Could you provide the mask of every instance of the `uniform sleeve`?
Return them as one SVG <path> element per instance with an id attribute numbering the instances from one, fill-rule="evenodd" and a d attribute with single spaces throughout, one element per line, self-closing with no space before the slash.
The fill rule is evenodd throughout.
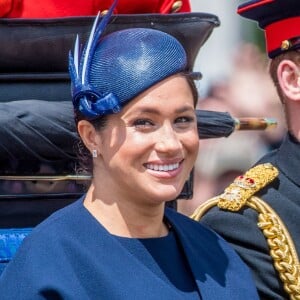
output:
<path id="1" fill-rule="evenodd" d="M 246 209 L 240 212 L 231 212 L 223 211 L 215 207 L 206 213 L 199 222 L 211 228 L 218 233 L 231 244 L 251 270 L 261 299 L 268 300 L 272 300 L 276 299 L 280 300 L 289 299 L 288 295 L 283 290 L 282 283 L 279 278 L 273 264 L 265 238 L 257 225 L 257 216 L 256 212 L 250 209 Z"/>
<path id="2" fill-rule="evenodd" d="M 0 3 L 0 17 L 4 17 L 11 11 L 13 4 L 13 0 L 1 0 Z"/>

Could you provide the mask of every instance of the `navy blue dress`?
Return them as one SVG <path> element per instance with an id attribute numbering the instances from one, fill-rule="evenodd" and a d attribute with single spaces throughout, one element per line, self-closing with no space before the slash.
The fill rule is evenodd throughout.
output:
<path id="1" fill-rule="evenodd" d="M 158 277 L 178 291 L 178 296 L 182 295 L 182 298 L 200 300 L 200 295 L 197 286 L 187 262 L 182 248 L 177 240 L 175 232 L 171 228 L 168 235 L 165 237 L 136 239 L 132 238 L 116 237 L 120 243 Z"/>
<path id="2" fill-rule="evenodd" d="M 172 228 L 178 247 L 179 254 L 170 255 L 169 264 L 177 264 L 172 259 L 178 255 L 184 258 L 182 264 L 177 270 L 185 269 L 188 273 L 177 282 L 172 279 L 164 267 L 150 267 L 145 255 L 137 258 L 136 252 L 118 238 L 108 233 L 106 229 L 93 217 L 83 205 L 83 199 L 76 202 L 58 211 L 34 229 L 32 233 L 25 239 L 13 259 L 5 269 L 0 278 L 0 290 L 1 300 L 16 299 L 28 300 L 49 299 L 79 300 L 92 299 L 162 299 L 166 300 L 187 299 L 195 299 L 195 295 L 204 300 L 241 300 L 253 300 L 258 299 L 257 292 L 249 270 L 230 246 L 216 234 L 202 225 L 170 209 L 166 209 L 165 218 Z M 153 261 L 160 262 L 155 253 L 150 250 Z M 192 280 L 187 286 L 186 279 Z M 159 269 L 165 273 L 159 275 Z M 170 253 L 175 249 L 169 249 Z"/>

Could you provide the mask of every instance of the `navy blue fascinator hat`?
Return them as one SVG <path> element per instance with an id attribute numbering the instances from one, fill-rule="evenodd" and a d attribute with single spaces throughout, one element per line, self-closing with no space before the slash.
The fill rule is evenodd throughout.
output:
<path id="1" fill-rule="evenodd" d="M 96 112 L 99 113 L 103 112 L 104 114 L 119 111 L 122 106 L 137 95 L 151 86 L 165 78 L 179 72 L 185 71 L 187 66 L 187 59 L 185 51 L 181 44 L 172 36 L 157 30 L 145 28 L 135 28 L 115 32 L 103 38 L 98 45 L 93 56 L 89 70 L 89 82 L 93 89 L 100 96 L 94 106 L 96 110 L 98 103 L 101 111 Z"/>
<path id="2" fill-rule="evenodd" d="M 186 49 L 179 40 L 166 30 L 159 30 L 155 28 L 130 26 L 126 29 L 118 29 L 105 35 L 104 32 L 109 25 L 116 0 L 108 13 L 101 19 L 98 15 L 95 21 L 89 37 L 82 52 L 77 38 L 75 45 L 74 53 L 69 55 L 69 68 L 72 85 L 72 98 L 75 111 L 79 112 L 89 119 L 93 119 L 105 115 L 119 112 L 124 105 L 139 94 L 160 81 L 176 73 L 185 72 L 197 75 L 191 72 L 191 60 L 188 56 Z M 201 43 L 196 43 L 198 50 L 208 37 L 215 26 L 220 25 L 216 16 L 209 24 L 205 30 L 206 36 L 200 36 Z M 190 52 L 195 56 L 195 51 Z M 176 34 L 180 37 L 181 32 Z"/>

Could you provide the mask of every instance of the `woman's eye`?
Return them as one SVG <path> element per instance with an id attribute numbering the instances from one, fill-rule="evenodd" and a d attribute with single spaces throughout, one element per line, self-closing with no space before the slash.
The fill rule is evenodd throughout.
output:
<path id="1" fill-rule="evenodd" d="M 150 127 L 154 125 L 153 122 L 147 119 L 138 119 L 134 121 L 133 125 L 138 128 L 145 128 Z"/>
<path id="2" fill-rule="evenodd" d="M 184 117 L 180 117 L 176 118 L 175 123 L 190 123 L 194 121 L 194 118 L 193 117 L 189 117 L 183 116 Z"/>

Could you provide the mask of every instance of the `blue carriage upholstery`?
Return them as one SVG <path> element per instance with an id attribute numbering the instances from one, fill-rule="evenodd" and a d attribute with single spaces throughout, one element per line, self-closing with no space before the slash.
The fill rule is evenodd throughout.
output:
<path id="1" fill-rule="evenodd" d="M 6 266 L 12 258 L 21 244 L 24 238 L 31 232 L 32 228 L 8 228 L 4 229 L 0 229 L 0 274 L 1 274 Z"/>

